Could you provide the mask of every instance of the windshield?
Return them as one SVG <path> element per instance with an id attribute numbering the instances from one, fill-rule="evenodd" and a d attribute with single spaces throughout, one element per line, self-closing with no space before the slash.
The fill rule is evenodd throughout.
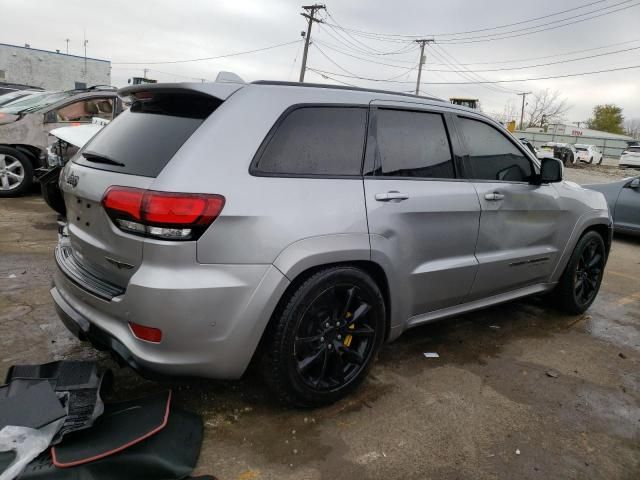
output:
<path id="1" fill-rule="evenodd" d="M 73 92 L 44 92 L 31 95 L 26 98 L 20 99 L 0 107 L 0 112 L 11 114 L 17 114 L 27 110 L 35 110 L 47 107 L 52 104 L 69 96 L 73 95 Z"/>
<path id="2" fill-rule="evenodd" d="M 35 93 L 43 93 L 39 91 L 37 92 L 26 90 L 20 90 L 0 95 L 0 105 L 5 105 L 18 100 L 18 99 L 22 99 L 31 95 Z"/>

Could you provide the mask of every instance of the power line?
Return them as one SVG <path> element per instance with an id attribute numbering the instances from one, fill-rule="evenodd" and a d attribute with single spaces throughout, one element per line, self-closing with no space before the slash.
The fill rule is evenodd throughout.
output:
<path id="1" fill-rule="evenodd" d="M 369 59 L 352 54 L 338 48 L 333 45 L 323 41 L 317 40 L 313 41 L 322 45 L 322 46 L 340 54 L 366 62 L 374 64 L 387 66 L 400 69 L 404 69 L 408 67 L 395 64 L 382 62 L 375 60 Z M 392 60 L 387 60 L 387 62 L 393 61 L 396 62 L 400 62 L 408 64 L 414 64 L 415 62 L 408 61 L 402 60 L 394 59 Z"/>
<path id="2" fill-rule="evenodd" d="M 636 69 L 640 68 L 640 65 L 635 65 L 633 66 L 621 67 L 605 70 L 601 70 L 568 74 L 540 77 L 536 77 L 520 79 L 496 80 L 477 81 L 467 82 L 423 82 L 424 84 L 431 85 L 461 85 L 484 84 L 513 83 L 531 81 L 554 79 L 563 78 L 583 76 L 597 74 Z M 381 81 L 383 80 L 363 77 L 351 77 L 347 75 L 315 69 L 318 73 L 324 73 L 337 76 L 351 78 L 357 78 L 370 81 Z M 414 82 L 408 81 L 402 81 L 396 80 L 392 81 L 386 80 L 387 81 L 395 83 L 409 84 Z"/>
<path id="3" fill-rule="evenodd" d="M 633 40 L 596 47 L 560 53 L 555 53 L 552 55 L 547 55 L 535 57 L 530 57 L 510 60 L 478 62 L 460 63 L 460 65 L 470 66 L 471 65 L 481 65 L 500 64 L 517 63 L 536 60 L 545 59 L 552 57 L 558 57 L 572 55 L 577 53 L 581 53 L 624 45 L 640 41 L 640 39 Z M 440 64 L 434 63 L 434 65 L 443 65 L 445 64 Z"/>
<path id="4" fill-rule="evenodd" d="M 432 54 L 437 58 L 453 68 L 456 68 L 454 64 L 447 58 L 448 54 L 442 49 L 443 53 L 441 55 L 436 48 L 432 48 Z M 488 90 L 502 94 L 507 93 L 513 93 L 505 88 L 500 86 L 488 84 L 481 84 L 480 86 Z M 460 71 L 454 73 L 467 80 L 474 81 L 480 79 L 484 79 L 478 75 L 474 76 L 466 72 Z M 431 70 L 429 72 L 438 73 Z"/>
<path id="5" fill-rule="evenodd" d="M 476 39 L 471 39 L 474 37 L 470 37 L 462 39 L 452 39 L 438 40 L 442 43 L 453 44 L 464 44 L 477 43 L 501 40 L 520 37 L 542 32 L 556 29 L 598 18 L 632 8 L 640 5 L 640 2 L 630 5 L 624 7 L 587 18 L 576 20 L 559 25 L 538 29 L 538 30 L 521 33 L 515 33 L 514 35 L 496 36 L 489 38 L 476 37 Z M 631 0 L 627 0 L 618 4 L 626 3 Z M 534 29 L 539 27 L 530 27 Z"/>
<path id="6" fill-rule="evenodd" d="M 640 46 L 636 47 L 598 54 L 570 59 L 561 60 L 552 62 L 514 67 L 491 69 L 487 69 L 473 70 L 473 72 L 488 72 L 509 71 L 533 68 L 555 65 L 601 57 L 621 53 L 640 49 Z M 455 73 L 460 72 L 455 70 L 432 70 L 430 71 L 448 72 Z M 462 63 L 457 65 L 463 65 Z"/>
<path id="7" fill-rule="evenodd" d="M 576 7 L 529 19 L 497 26 L 458 32 L 449 32 L 437 33 L 433 32 L 428 34 L 390 34 L 360 30 L 349 28 L 344 29 L 354 34 L 366 35 L 383 39 L 393 39 L 397 40 L 404 39 L 412 39 L 425 36 L 443 37 L 448 36 L 464 35 L 468 34 L 501 29 L 513 26 L 521 25 L 571 12 L 589 7 L 600 3 L 604 3 L 607 0 L 599 0 Z M 605 7 L 602 9 L 610 8 L 616 5 Z M 337 25 L 333 25 L 339 28 L 344 28 Z M 597 9 L 590 13 L 598 11 Z"/>
<path id="8" fill-rule="evenodd" d="M 407 52 L 413 49 L 413 45 L 409 44 L 406 46 L 394 51 L 382 51 L 372 47 L 362 42 L 354 37 L 345 29 L 340 25 L 330 12 L 327 12 L 328 16 L 335 22 L 335 26 L 326 22 L 322 22 L 327 25 L 337 33 L 338 33 L 338 29 L 342 31 L 355 42 L 361 45 L 366 49 L 371 50 L 373 54 L 380 55 L 394 55 Z"/>
<path id="9" fill-rule="evenodd" d="M 131 62 L 112 62 L 112 65 L 148 65 L 171 64 L 185 63 L 202 61 L 211 60 L 230 57 L 254 53 L 264 51 L 281 47 L 294 44 L 301 42 L 301 40 L 294 40 L 296 41 L 287 42 L 274 45 L 257 49 L 237 52 L 209 57 L 200 58 L 183 60 L 163 61 L 157 61 L 151 62 L 147 61 Z"/>

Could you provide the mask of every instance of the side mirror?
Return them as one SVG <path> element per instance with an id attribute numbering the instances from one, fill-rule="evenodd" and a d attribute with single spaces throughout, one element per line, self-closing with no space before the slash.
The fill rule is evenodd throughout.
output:
<path id="1" fill-rule="evenodd" d="M 56 123 L 57 121 L 57 114 L 55 110 L 51 110 L 53 111 L 46 112 L 44 115 L 44 123 Z"/>
<path id="2" fill-rule="evenodd" d="M 629 189 L 630 188 L 635 189 L 639 189 L 640 187 L 640 178 L 635 178 L 627 185 Z"/>
<path id="3" fill-rule="evenodd" d="M 543 158 L 541 161 L 540 175 L 539 178 L 540 183 L 555 183 L 563 181 L 563 171 L 564 167 L 563 162 L 555 158 Z"/>

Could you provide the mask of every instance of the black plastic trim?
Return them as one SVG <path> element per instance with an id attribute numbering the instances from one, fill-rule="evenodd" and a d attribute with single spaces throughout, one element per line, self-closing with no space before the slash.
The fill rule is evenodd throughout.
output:
<path id="1" fill-rule="evenodd" d="M 121 295 L 125 293 L 125 289 L 111 283 L 100 278 L 92 271 L 79 263 L 73 255 L 71 247 L 65 246 L 58 246 L 55 250 L 55 259 L 58 266 L 68 279 L 81 288 L 98 297 L 109 301 L 114 297 Z"/>

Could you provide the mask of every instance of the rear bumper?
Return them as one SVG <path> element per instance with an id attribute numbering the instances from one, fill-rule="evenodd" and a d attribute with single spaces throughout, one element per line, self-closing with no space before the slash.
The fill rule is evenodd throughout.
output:
<path id="1" fill-rule="evenodd" d="M 640 167 L 640 157 L 636 157 L 627 156 L 623 157 L 619 160 L 619 165 L 622 166 Z"/>
<path id="2" fill-rule="evenodd" d="M 245 372 L 277 302 L 288 285 L 288 280 L 272 265 L 198 265 L 189 267 L 188 275 L 175 271 L 162 274 L 150 268 L 140 267 L 131 279 L 125 293 L 110 300 L 98 297 L 73 281 L 60 268 L 56 271 L 51 292 L 58 314 L 65 326 L 78 338 L 91 341 L 97 348 L 110 350 L 122 361 L 146 376 L 192 376 L 223 379 L 239 378 Z M 163 336 L 161 343 L 153 343 L 135 338 L 129 327 L 129 321 L 161 329 Z"/>

